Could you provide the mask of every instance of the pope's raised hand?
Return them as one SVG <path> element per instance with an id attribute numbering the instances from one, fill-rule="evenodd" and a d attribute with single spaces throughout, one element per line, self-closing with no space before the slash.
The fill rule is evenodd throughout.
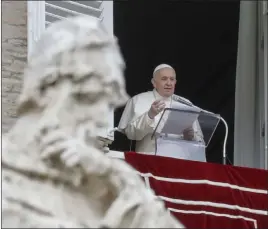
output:
<path id="1" fill-rule="evenodd" d="M 149 117 L 152 119 L 162 111 L 163 111 L 166 105 L 164 101 L 162 100 L 155 100 L 152 104 L 148 113 Z"/>

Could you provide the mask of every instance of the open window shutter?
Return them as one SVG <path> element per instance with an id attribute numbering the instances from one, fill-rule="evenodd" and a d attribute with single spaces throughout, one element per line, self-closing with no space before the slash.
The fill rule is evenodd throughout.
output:
<path id="1" fill-rule="evenodd" d="M 109 32 L 113 32 L 113 1 L 45 1 L 45 21 L 46 27 L 51 23 L 56 21 L 62 19 L 72 16 L 81 15 L 89 15 L 99 19 L 105 26 L 109 31 Z"/>
<path id="2" fill-rule="evenodd" d="M 45 1 L 45 19 L 46 27 L 51 23 L 61 19 L 64 19 L 71 16 L 82 15 L 90 15 L 97 18 L 101 20 L 103 19 L 102 16 L 103 9 L 101 5 L 102 5 L 102 1 Z"/>
<path id="3" fill-rule="evenodd" d="M 234 151 L 234 164 L 240 166 L 245 166 L 266 169 L 268 165 L 267 146 L 268 142 L 266 129 L 268 129 L 267 122 L 268 113 L 267 90 L 268 86 L 267 75 L 267 39 L 268 35 L 267 26 L 267 1 L 241 1 L 240 6 L 239 34 L 238 45 L 237 68 L 236 80 L 235 105 Z M 242 101 L 248 101 L 245 103 Z"/>
<path id="4" fill-rule="evenodd" d="M 40 37 L 43 32 L 48 25 L 53 22 L 70 16 L 79 15 L 90 15 L 99 19 L 110 33 L 113 33 L 113 1 L 27 1 L 27 12 L 28 18 L 27 22 L 28 38 L 28 56 L 30 55 L 32 48 L 34 44 Z"/>

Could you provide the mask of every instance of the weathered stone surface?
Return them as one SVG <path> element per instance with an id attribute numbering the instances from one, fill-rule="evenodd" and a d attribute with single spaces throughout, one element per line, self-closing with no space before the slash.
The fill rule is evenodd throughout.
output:
<path id="1" fill-rule="evenodd" d="M 27 1 L 2 1 L 2 128 L 3 132 L 8 131 L 15 121 L 17 117 L 16 114 L 16 102 L 21 89 L 22 79 L 21 79 L 24 68 L 27 61 Z"/>
<path id="2" fill-rule="evenodd" d="M 124 104 L 128 98 L 125 89 L 125 83 L 123 75 L 125 66 L 116 39 L 111 35 L 107 34 L 98 20 L 90 17 L 76 17 L 69 21 L 58 22 L 48 28 L 41 38 L 32 54 L 25 72 L 23 86 L 18 102 L 18 120 L 8 133 L 2 138 L 2 227 L 7 228 L 146 228 L 184 228 L 165 208 L 163 202 L 156 198 L 152 190 L 147 189 L 143 181 L 137 174 L 135 170 L 123 161 L 110 158 L 103 153 L 102 146 L 97 139 L 97 134 L 108 126 L 107 117 L 110 111 Z M 5 76 L 5 90 L 4 103 L 15 107 L 15 98 L 19 89 L 10 85 Z M 11 64 L 5 65 L 4 72 L 11 77 L 22 70 L 23 63 L 19 59 L 14 59 Z M 13 113 L 5 113 L 5 117 L 12 117 Z M 14 82 L 19 83 L 17 75 Z M 5 112 L 14 111 L 7 108 Z"/>

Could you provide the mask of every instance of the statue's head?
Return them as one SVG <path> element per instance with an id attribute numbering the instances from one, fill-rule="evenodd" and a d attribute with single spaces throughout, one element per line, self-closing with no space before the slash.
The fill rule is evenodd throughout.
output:
<path id="1" fill-rule="evenodd" d="M 108 34 L 99 20 L 89 16 L 79 16 L 54 23 L 46 29 L 41 38 L 36 44 L 30 57 L 27 69 L 25 70 L 24 83 L 22 93 L 19 99 L 19 108 L 18 113 L 20 116 L 31 115 L 37 117 L 36 128 L 43 129 L 48 126 L 55 125 L 59 128 L 63 128 L 71 134 L 85 134 L 94 135 L 97 129 L 106 127 L 109 113 L 118 106 L 124 105 L 128 98 L 125 88 L 125 83 L 123 75 L 125 65 L 116 39 L 112 34 Z"/>

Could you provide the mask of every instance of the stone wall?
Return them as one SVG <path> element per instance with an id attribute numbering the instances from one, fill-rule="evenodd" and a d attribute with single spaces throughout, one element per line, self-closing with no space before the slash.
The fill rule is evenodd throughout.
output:
<path id="1" fill-rule="evenodd" d="M 21 89 L 22 83 L 22 75 L 25 65 L 27 61 L 27 1 L 2 1 L 2 96 L 2 132 L 7 132 L 14 122 L 16 118 L 16 102 Z"/>

